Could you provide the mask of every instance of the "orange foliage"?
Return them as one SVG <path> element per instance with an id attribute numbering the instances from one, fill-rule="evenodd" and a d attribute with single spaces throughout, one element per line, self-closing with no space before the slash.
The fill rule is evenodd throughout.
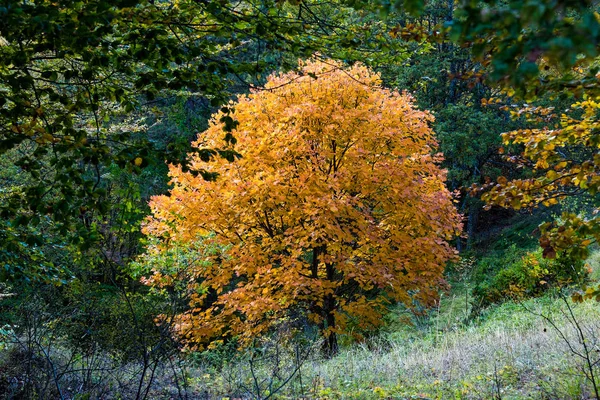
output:
<path id="1" fill-rule="evenodd" d="M 176 166 L 169 166 L 172 186 L 169 196 L 157 196 L 151 200 L 152 216 L 145 222 L 145 233 L 163 241 L 149 251 L 162 252 L 172 243 L 193 242 L 202 234 L 204 243 L 222 248 L 222 252 L 189 268 L 201 288 L 191 297 L 191 310 L 179 316 L 178 326 L 190 345 L 203 345 L 216 338 L 237 336 L 242 343 L 267 330 L 276 320 L 294 310 L 318 325 L 335 352 L 335 333 L 348 333 L 351 327 L 366 329 L 378 326 L 387 305 L 394 302 L 429 304 L 436 298 L 445 263 L 456 254 L 447 242 L 460 231 L 460 218 L 444 185 L 445 173 L 438 165 L 441 156 L 432 154 L 437 144 L 429 124 L 434 117 L 413 107 L 411 96 L 382 88 L 379 76 L 358 65 L 344 71 L 339 64 L 310 61 L 301 64 L 302 72 L 271 76 L 265 90 L 255 91 L 234 103 L 236 149 L 243 157 L 233 163 L 219 158 L 207 163 L 191 154 L 191 169 L 204 170 L 210 167 L 220 175 L 217 181 L 209 182 Z M 207 131 L 200 134 L 193 146 L 214 148 L 223 145 L 222 113 L 215 114 Z"/>

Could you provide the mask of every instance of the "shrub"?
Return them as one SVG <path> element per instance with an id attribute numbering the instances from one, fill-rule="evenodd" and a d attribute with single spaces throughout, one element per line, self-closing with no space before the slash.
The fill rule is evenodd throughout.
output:
<path id="1" fill-rule="evenodd" d="M 512 299 L 521 300 L 540 295 L 550 288 L 553 287 L 585 282 L 588 278 L 589 272 L 582 260 L 574 260 L 564 255 L 559 256 L 555 259 L 549 259 L 543 258 L 541 248 L 534 251 L 521 251 L 513 244 L 501 257 L 487 257 L 480 260 L 474 274 L 474 282 L 481 282 L 476 285 L 472 293 L 474 304 L 473 309 L 475 313 L 483 308 L 506 299 Z"/>

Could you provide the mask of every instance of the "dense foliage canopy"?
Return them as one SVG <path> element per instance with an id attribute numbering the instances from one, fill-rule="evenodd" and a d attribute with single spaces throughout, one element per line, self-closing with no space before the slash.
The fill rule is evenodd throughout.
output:
<path id="1" fill-rule="evenodd" d="M 173 165 L 170 169 L 172 188 L 169 195 L 156 197 L 150 202 L 153 214 L 144 227 L 145 233 L 163 240 L 150 250 L 160 252 L 179 243 L 203 239 L 205 243 L 217 243 L 223 250 L 207 263 L 191 261 L 191 310 L 180 316 L 179 328 L 192 342 L 205 343 L 211 339 L 235 336 L 246 342 L 294 309 L 319 326 L 329 340 L 329 351 L 336 351 L 335 334 L 380 325 L 387 305 L 400 300 L 408 306 L 431 304 L 442 281 L 444 265 L 455 253 L 447 242 L 457 234 L 461 224 L 449 191 L 444 187 L 445 173 L 437 165 L 441 157 L 433 155 L 436 143 L 429 125 L 433 117 L 414 108 L 410 96 L 381 88 L 379 77 L 360 65 L 344 70 L 338 63 L 310 62 L 303 63 L 301 75 L 294 73 L 272 76 L 264 89 L 242 97 L 235 104 L 235 149 L 242 157 L 234 163 L 223 160 L 208 165 L 222 178 L 210 183 Z M 207 131 L 200 134 L 194 146 L 212 146 L 221 138 L 222 124 L 217 113 Z M 159 268 L 152 279 L 156 285 L 172 282 Z M 205 162 L 192 154 L 191 170 L 207 168 Z"/>

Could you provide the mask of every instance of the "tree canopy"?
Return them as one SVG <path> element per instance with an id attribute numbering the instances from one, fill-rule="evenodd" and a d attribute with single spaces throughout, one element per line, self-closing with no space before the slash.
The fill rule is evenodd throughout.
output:
<path id="1" fill-rule="evenodd" d="M 191 310 L 179 316 L 179 327 L 191 343 L 204 344 L 216 338 L 235 336 L 245 342 L 294 310 L 320 326 L 328 341 L 328 352 L 337 351 L 336 333 L 349 333 L 355 328 L 369 329 L 380 325 L 387 305 L 398 300 L 409 306 L 431 304 L 441 284 L 445 262 L 456 254 L 448 243 L 460 230 L 460 218 L 453 205 L 452 196 L 444 186 L 445 172 L 437 166 L 442 157 L 433 155 L 437 142 L 429 125 L 433 118 L 426 112 L 416 110 L 409 95 L 381 88 L 379 77 L 360 64 L 345 70 L 339 63 L 309 61 L 302 64 L 302 75 L 295 73 L 270 76 L 266 88 L 241 97 L 230 107 L 235 109 L 235 149 L 242 157 L 235 162 L 220 159 L 208 165 L 223 178 L 210 183 L 176 166 L 170 166 L 172 188 L 168 196 L 157 196 L 151 201 L 152 215 L 145 224 L 144 233 L 162 240 L 149 249 L 159 253 L 176 244 L 201 240 L 218 245 L 222 250 L 208 262 L 191 262 Z M 194 147 L 213 146 L 222 136 L 221 114 L 216 114 L 207 131 L 199 135 Z M 191 170 L 207 168 L 207 163 L 191 154 Z M 151 280 L 158 285 L 172 281 L 158 269 Z"/>

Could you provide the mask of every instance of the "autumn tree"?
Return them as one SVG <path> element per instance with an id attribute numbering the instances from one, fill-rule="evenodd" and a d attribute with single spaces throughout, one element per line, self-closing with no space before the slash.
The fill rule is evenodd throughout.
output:
<path id="1" fill-rule="evenodd" d="M 380 325 L 387 306 L 394 303 L 429 305 L 436 299 L 445 263 L 456 253 L 447 242 L 460 230 L 460 217 L 454 207 L 451 193 L 444 187 L 445 173 L 438 165 L 441 155 L 435 155 L 436 141 L 429 125 L 434 117 L 413 107 L 411 96 L 380 87 L 380 77 L 359 64 L 345 70 L 339 63 L 310 61 L 301 64 L 301 74 L 291 73 L 271 76 L 264 90 L 257 90 L 230 105 L 235 111 L 234 149 L 242 156 L 237 161 L 217 160 L 207 163 L 194 154 L 190 155 L 190 173 L 175 165 L 170 166 L 172 188 L 169 194 L 152 198 L 151 212 L 143 231 L 155 240 L 148 252 L 159 254 L 180 245 L 201 241 L 207 246 L 221 250 L 186 262 L 191 309 L 178 317 L 178 331 L 186 337 L 191 347 L 202 346 L 217 338 L 237 337 L 242 344 L 268 330 L 277 319 L 295 313 L 318 325 L 326 340 L 325 349 L 329 355 L 337 352 L 337 335 L 356 329 L 370 329 Z M 228 117 L 219 112 L 193 145 L 198 148 L 222 144 L 223 125 Z M 150 282 L 158 286 L 170 286 L 175 273 L 156 268 Z M 220 176 L 216 182 L 208 182 L 193 172 L 210 168 Z"/>

